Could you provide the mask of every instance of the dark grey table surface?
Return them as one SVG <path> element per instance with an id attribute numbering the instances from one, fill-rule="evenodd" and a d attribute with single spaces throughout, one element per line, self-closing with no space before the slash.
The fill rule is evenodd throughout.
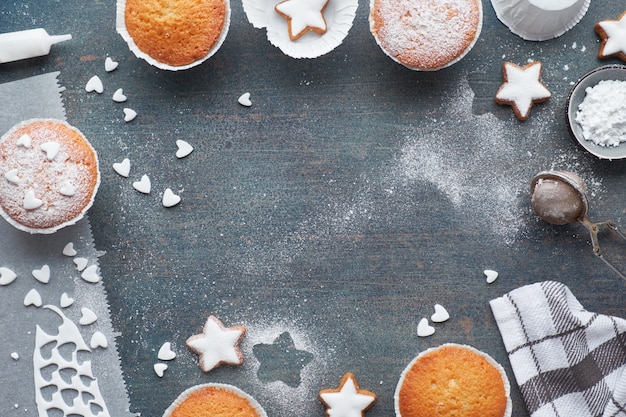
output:
<path id="1" fill-rule="evenodd" d="M 249 25 L 240 2 L 233 2 L 230 32 L 219 52 L 199 67 L 177 73 L 158 70 L 134 57 L 115 30 L 115 1 L 5 1 L 0 2 L 0 33 L 42 26 L 52 34 L 72 33 L 73 40 L 57 45 L 49 56 L 0 66 L 0 83 L 59 70 L 68 121 L 83 131 L 99 151 L 104 181 L 89 216 L 97 249 L 105 252 L 100 261 L 132 410 L 146 416 L 159 416 L 182 390 L 202 382 L 229 382 L 254 396 L 271 416 L 322 415 L 325 409 L 317 397 L 319 389 L 336 387 L 343 373 L 353 371 L 360 386 L 379 395 L 368 417 L 393 415 L 393 392 L 401 370 L 420 350 L 447 342 L 467 343 L 491 354 L 514 378 L 487 301 L 522 285 L 544 280 L 564 281 L 588 310 L 625 317 L 626 284 L 594 257 L 586 231 L 580 225 L 552 226 L 538 219 L 530 209 L 529 183 L 536 173 L 549 168 L 574 170 L 589 186 L 592 221 L 611 220 L 625 228 L 625 162 L 599 160 L 587 154 L 569 137 L 564 118 L 565 100 L 574 80 L 598 66 L 619 61 L 596 59 L 599 41 L 592 27 L 597 20 L 616 19 L 624 10 L 624 2 L 594 0 L 582 22 L 557 40 L 529 43 L 512 34 L 496 17 L 490 3 L 484 0 L 484 26 L 479 40 L 467 58 L 447 69 L 430 73 L 408 71 L 384 55 L 368 31 L 368 3 L 361 0 L 352 29 L 342 45 L 330 53 L 314 60 L 295 60 L 268 43 L 265 32 Z M 246 359 L 241 367 L 223 366 L 205 375 L 197 366 L 197 357 L 186 349 L 184 339 L 198 332 L 209 314 L 217 315 L 227 326 L 243 324 L 249 329 L 242 346 Z M 546 103 L 534 106 L 530 120 L 517 122 L 510 109 L 493 103 L 504 60 L 522 64 L 530 60 L 543 61 L 543 80 L 554 96 Z M 311 353 L 314 359 L 307 365 L 254 356 L 253 346 L 270 342 L 287 331 L 297 349 Z M 427 338 L 418 338 L 415 328 L 420 317 L 429 317 L 436 302 L 446 306 L 452 317 Z M 170 340 L 178 354 L 162 379 L 152 369 L 158 347 Z M 606 231 L 599 236 L 608 256 L 626 271 L 625 245 Z M 159 199 L 166 186 L 181 195 L 181 204 L 166 210 Z M 84 88 L 91 75 L 100 75 L 106 87 L 104 95 L 87 94 Z M 151 176 L 153 192 L 146 196 L 135 191 L 130 184 L 144 174 Z M 118 176 L 110 166 L 128 156 L 132 163 L 131 179 Z M 174 158 L 176 139 L 188 140 L 196 150 L 184 159 Z M 513 383 L 514 416 L 528 416 L 517 387 Z M 129 100 L 123 106 L 109 99 L 116 88 L 123 88 Z M 128 124 L 123 121 L 122 106 L 135 108 L 138 117 Z M 118 70 L 106 74 L 103 62 L 108 55 L 120 63 Z M 498 270 L 499 280 L 488 286 L 482 270 Z M 237 97 L 250 91 L 253 107 L 239 106 Z"/>

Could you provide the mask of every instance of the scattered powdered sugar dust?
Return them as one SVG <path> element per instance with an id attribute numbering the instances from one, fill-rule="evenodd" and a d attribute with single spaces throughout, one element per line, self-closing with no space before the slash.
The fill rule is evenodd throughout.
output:
<path id="1" fill-rule="evenodd" d="M 274 320 L 266 318 L 262 321 L 257 323 L 246 323 L 246 335 L 241 347 L 246 359 L 243 363 L 242 370 L 246 375 L 246 380 L 256 385 L 253 390 L 255 398 L 262 404 L 267 404 L 267 409 L 272 409 L 275 417 L 290 417 L 298 415 L 314 416 L 318 413 L 320 405 L 315 399 L 318 391 L 323 384 L 327 374 L 333 366 L 337 366 L 332 356 L 333 349 L 329 349 L 329 341 L 316 339 L 316 333 L 306 329 L 310 326 L 298 323 L 292 318 L 279 318 Z M 300 374 L 301 381 L 297 387 L 290 386 L 281 381 L 263 382 L 257 376 L 260 364 L 253 352 L 254 346 L 261 344 L 272 345 L 284 332 L 288 332 L 296 350 L 307 352 L 312 355 L 312 360 L 301 369 Z"/>
<path id="2" fill-rule="evenodd" d="M 409 185 L 413 183 L 430 183 L 449 200 L 455 209 L 473 217 L 476 223 L 498 237 L 508 245 L 515 241 L 524 223 L 521 214 L 519 199 L 530 178 L 516 158 L 513 147 L 520 144 L 510 141 L 512 127 L 491 114 L 475 115 L 471 113 L 473 94 L 467 82 L 462 82 L 444 102 L 444 117 L 425 121 L 417 128 L 405 129 L 406 140 L 388 176 L 388 181 L 400 185 Z M 507 175 L 494 175 L 503 172 Z"/>

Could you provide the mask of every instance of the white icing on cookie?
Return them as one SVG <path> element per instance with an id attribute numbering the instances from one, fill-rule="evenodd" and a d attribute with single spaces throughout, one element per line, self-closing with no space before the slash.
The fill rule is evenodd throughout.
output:
<path id="1" fill-rule="evenodd" d="M 510 104 L 520 119 L 524 120 L 528 117 L 534 102 L 544 101 L 551 97 L 551 93 L 540 81 L 541 70 L 542 66 L 540 62 L 533 62 L 521 67 L 506 61 L 504 67 L 505 81 L 496 94 L 496 99 L 506 104 Z"/>
<path id="2" fill-rule="evenodd" d="M 219 319 L 211 315 L 207 320 L 203 329 L 203 333 L 192 336 L 186 340 L 187 346 L 193 351 L 199 355 L 200 368 L 206 373 L 224 363 L 234 365 L 240 365 L 243 361 L 243 356 L 238 346 L 245 332 L 245 327 L 241 326 L 226 328 Z"/>
<path id="3" fill-rule="evenodd" d="M 327 407 L 327 415 L 334 417 L 362 417 L 364 413 L 373 403 L 376 399 L 376 395 L 371 392 L 359 389 L 353 375 L 349 373 L 344 376 L 338 389 L 336 390 L 321 390 L 320 397 Z"/>
<path id="4" fill-rule="evenodd" d="M 619 20 L 607 20 L 596 23 L 607 35 L 607 39 L 603 42 L 602 53 L 602 57 L 604 57 L 620 53 L 626 54 L 626 13 L 620 16 Z"/>
<path id="5" fill-rule="evenodd" d="M 289 24 L 289 35 L 292 40 L 299 38 L 308 31 L 313 31 L 319 34 L 325 33 L 327 29 L 327 25 L 323 15 L 323 11 L 329 0 L 286 0 L 275 5 L 275 10 L 282 16 L 288 20 Z"/>

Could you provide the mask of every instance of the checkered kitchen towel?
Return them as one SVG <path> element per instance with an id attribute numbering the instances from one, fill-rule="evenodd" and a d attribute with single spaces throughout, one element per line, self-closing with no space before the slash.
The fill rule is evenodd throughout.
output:
<path id="1" fill-rule="evenodd" d="M 558 282 L 546 281 L 522 287 L 490 302 L 495 317 L 519 387 L 532 417 L 626 417 L 626 320 L 586 311 L 566 286 Z"/>

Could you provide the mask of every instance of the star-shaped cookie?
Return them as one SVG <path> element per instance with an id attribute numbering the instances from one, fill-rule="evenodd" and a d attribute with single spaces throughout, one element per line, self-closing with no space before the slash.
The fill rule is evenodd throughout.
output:
<path id="1" fill-rule="evenodd" d="M 326 413 L 328 417 L 363 417 L 366 410 L 370 408 L 376 399 L 376 394 L 359 388 L 354 376 L 352 373 L 348 372 L 343 377 L 337 389 L 327 389 L 321 390 L 319 394 L 320 398 L 327 408 Z"/>
<path id="2" fill-rule="evenodd" d="M 292 41 L 297 40 L 310 30 L 318 34 L 324 34 L 327 30 L 327 24 L 323 12 L 327 5 L 329 0 L 285 0 L 275 5 L 275 11 L 281 16 L 287 20 L 289 36 Z"/>
<path id="3" fill-rule="evenodd" d="M 516 117 L 522 121 L 528 118 L 533 104 L 547 101 L 551 96 L 550 92 L 541 81 L 541 77 L 542 63 L 538 62 L 532 62 L 522 67 L 507 61 L 503 65 L 503 76 L 504 82 L 496 93 L 495 101 L 499 104 L 512 106 L 513 111 Z"/>
<path id="4" fill-rule="evenodd" d="M 618 20 L 607 20 L 596 23 L 594 27 L 595 31 L 602 40 L 598 54 L 598 58 L 605 58 L 615 56 L 626 62 L 626 11 L 619 16 Z"/>
<path id="5" fill-rule="evenodd" d="M 195 353 L 199 355 L 199 365 L 203 372 L 208 372 L 217 367 L 223 364 L 238 365 L 242 363 L 244 358 L 238 346 L 245 333 L 246 329 L 244 326 L 237 326 L 226 328 L 220 320 L 211 314 L 207 320 L 204 326 L 202 333 L 189 337 L 186 341 L 186 345 Z"/>

